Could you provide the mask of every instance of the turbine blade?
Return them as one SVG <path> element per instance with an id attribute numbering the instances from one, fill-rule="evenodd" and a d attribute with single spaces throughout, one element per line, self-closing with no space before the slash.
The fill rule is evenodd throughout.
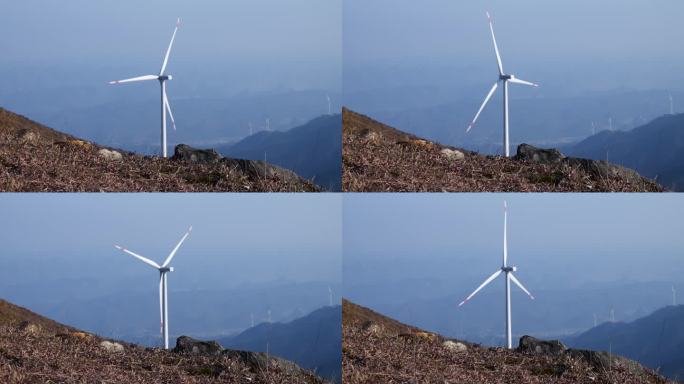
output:
<path id="1" fill-rule="evenodd" d="M 162 265 L 162 267 L 166 267 L 171 261 L 174 256 L 181 245 L 186 239 L 188 237 L 192 230 L 192 226 L 191 226 L 182 238 L 169 255 Z"/>
<path id="2" fill-rule="evenodd" d="M 470 131 L 473 127 L 479 117 L 481 113 L 496 90 L 498 86 L 498 82 L 496 82 L 491 89 L 487 95 L 484 101 L 475 116 L 473 120 L 469 125 L 466 131 L 466 133 Z"/>
<path id="3" fill-rule="evenodd" d="M 508 202 L 504 201 L 504 222 L 503 251 L 503 266 L 506 267 L 507 265 L 508 250 L 507 243 L 507 203 Z"/>
<path id="4" fill-rule="evenodd" d="M 521 288 L 530 298 L 534 300 L 534 297 L 522 284 L 512 273 L 509 273 L 509 276 L 513 282 Z"/>
<path id="5" fill-rule="evenodd" d="M 164 274 L 160 273 L 159 292 L 159 298 L 160 318 L 160 332 L 163 336 L 163 283 L 163 275 Z"/>
<path id="6" fill-rule="evenodd" d="M 492 18 L 488 11 L 487 16 L 494 46 L 496 55 L 499 72 L 500 75 L 504 75 L 504 72 L 502 62 L 499 51 L 497 43 L 494 32 Z"/>
<path id="7" fill-rule="evenodd" d="M 463 305 L 467 302 L 477 293 L 488 284 L 502 273 L 502 271 L 498 270 L 488 278 L 472 293 L 463 301 L 459 304 L 459 307 Z"/>
<path id="8" fill-rule="evenodd" d="M 523 80 L 516 78 L 511 78 L 507 80 L 509 81 L 508 82 L 517 84 L 521 84 L 535 87 L 539 87 L 539 85 L 538 84 Z"/>
<path id="9" fill-rule="evenodd" d="M 144 75 L 146 76 L 141 76 L 122 80 L 110 81 L 109 84 L 116 84 L 132 82 L 144 81 L 153 80 L 157 80 L 159 76 L 155 75 Z"/>
<path id="10" fill-rule="evenodd" d="M 168 62 L 169 57 L 176 34 L 178 29 L 180 25 L 180 18 L 178 18 L 177 21 L 172 37 L 166 52 L 162 67 L 161 68 L 159 76 L 163 75 L 166 69 Z"/>
<path id="11" fill-rule="evenodd" d="M 167 94 L 166 95 L 166 90 L 164 90 L 164 101 L 165 105 L 170 117 L 174 131 L 176 130 L 176 127 L 175 120 L 170 107 Z"/>
<path id="12" fill-rule="evenodd" d="M 157 269 L 161 268 L 157 263 L 140 255 L 126 249 L 118 245 L 114 245 L 116 248 L 128 254 L 137 258 L 147 264 Z"/>

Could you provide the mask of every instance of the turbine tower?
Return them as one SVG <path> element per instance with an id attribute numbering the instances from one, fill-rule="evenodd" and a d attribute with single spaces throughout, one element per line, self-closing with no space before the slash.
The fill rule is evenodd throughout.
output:
<path id="1" fill-rule="evenodd" d="M 333 307 L 333 296 L 331 287 L 329 285 L 328 289 L 329 293 L 329 306 Z"/>
<path id="2" fill-rule="evenodd" d="M 148 75 L 110 82 L 109 84 L 115 84 L 153 80 L 158 80 L 161 87 L 161 154 L 165 159 L 167 156 L 167 138 L 166 125 L 167 111 L 171 120 L 174 131 L 176 128 L 175 121 L 170 107 L 166 91 L 166 81 L 172 80 L 172 76 L 165 73 L 169 57 L 176 34 L 180 24 L 180 18 L 178 18 L 171 40 L 167 49 L 161 69 L 158 75 Z"/>
<path id="3" fill-rule="evenodd" d="M 672 290 L 672 305 L 674 306 L 678 305 L 676 303 L 676 290 L 673 284 L 671 288 Z"/>
<path id="4" fill-rule="evenodd" d="M 169 348 L 168 331 L 168 301 L 167 278 L 167 273 L 174 271 L 173 267 L 168 266 L 182 244 L 189 235 L 192 230 L 191 226 L 175 247 L 167 257 L 164 262 L 160 265 L 153 261 L 129 250 L 118 245 L 115 245 L 116 248 L 136 258 L 158 270 L 160 274 L 159 287 L 160 313 L 161 329 L 161 333 L 163 337 L 164 345 L 165 350 Z"/>
<path id="5" fill-rule="evenodd" d="M 673 99 L 672 95 L 670 93 L 669 97 L 670 107 L 670 114 L 672 115 L 674 114 Z"/>
<path id="6" fill-rule="evenodd" d="M 503 85 L 503 148 L 505 157 L 510 157 L 509 144 L 509 102 L 508 87 L 509 83 L 520 84 L 536 87 L 538 87 L 537 84 L 516 78 L 514 75 L 505 73 L 503 67 L 493 28 L 492 18 L 487 11 L 487 16 L 494 46 L 498 67 L 499 77 L 487 95 L 484 101 L 466 131 L 467 133 L 472 129 L 483 110 L 502 81 Z"/>
<path id="7" fill-rule="evenodd" d="M 516 266 L 508 266 L 507 231 L 507 205 L 504 200 L 504 223 L 503 246 L 503 260 L 502 267 L 488 278 L 472 293 L 463 301 L 459 305 L 459 307 L 463 305 L 488 284 L 495 279 L 503 272 L 505 275 L 505 288 L 506 330 L 507 348 L 512 350 L 511 306 L 510 287 L 511 280 L 517 285 L 532 299 L 534 299 L 534 297 L 512 273 L 518 270 Z"/>
<path id="8" fill-rule="evenodd" d="M 332 115 L 331 102 L 330 96 L 328 95 L 326 95 L 328 108 L 328 115 Z"/>

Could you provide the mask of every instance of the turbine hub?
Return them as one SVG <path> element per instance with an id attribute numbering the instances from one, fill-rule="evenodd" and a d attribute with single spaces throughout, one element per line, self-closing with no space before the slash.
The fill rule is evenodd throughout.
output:
<path id="1" fill-rule="evenodd" d="M 159 271 L 163 273 L 166 272 L 173 272 L 173 268 L 171 267 L 163 267 L 158 269 L 160 270 Z"/>
<path id="2" fill-rule="evenodd" d="M 500 269 L 504 272 L 514 272 L 518 269 L 517 268 L 513 266 L 514 267 L 510 267 L 511 266 L 507 267 L 503 267 Z"/>
<path id="3" fill-rule="evenodd" d="M 172 76 L 170 75 L 160 75 L 158 78 L 160 82 L 166 81 L 168 80 L 172 80 Z"/>
<path id="4" fill-rule="evenodd" d="M 502 74 L 504 75 L 500 75 L 500 80 L 506 81 L 516 77 L 514 75 Z"/>

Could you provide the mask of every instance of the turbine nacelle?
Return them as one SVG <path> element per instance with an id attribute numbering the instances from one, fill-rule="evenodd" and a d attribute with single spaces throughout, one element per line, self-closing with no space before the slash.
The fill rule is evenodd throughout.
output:
<path id="1" fill-rule="evenodd" d="M 161 82 L 169 80 L 172 80 L 172 75 L 160 75 L 158 78 L 159 81 Z"/>
<path id="2" fill-rule="evenodd" d="M 506 266 L 508 267 L 502 267 L 500 271 L 508 273 L 517 271 L 517 267 L 515 266 Z"/>
<path id="3" fill-rule="evenodd" d="M 503 81 L 507 81 L 513 79 L 515 79 L 515 76 L 513 75 L 503 74 L 499 76 L 499 79 Z"/>
<path id="4" fill-rule="evenodd" d="M 159 268 L 159 270 L 161 273 L 168 272 L 173 272 L 174 270 L 174 268 L 172 267 L 161 267 L 163 268 Z"/>

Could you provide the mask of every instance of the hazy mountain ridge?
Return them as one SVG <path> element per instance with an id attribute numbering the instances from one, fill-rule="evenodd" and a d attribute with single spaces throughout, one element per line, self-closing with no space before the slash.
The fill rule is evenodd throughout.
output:
<path id="1" fill-rule="evenodd" d="M 311 180 L 321 187 L 334 191 L 341 191 L 342 125 L 342 119 L 340 114 L 321 116 L 310 121 L 305 124 L 283 132 L 260 132 L 231 145 L 217 146 L 217 151 L 227 156 L 255 160 L 263 160 L 265 155 L 268 162 L 290 169 L 305 178 Z"/>
<path id="2" fill-rule="evenodd" d="M 512 192 L 559 192 L 602 191 L 647 192 L 664 191 L 661 186 L 640 176 L 634 171 L 607 163 L 566 157 L 556 151 L 545 151 L 523 144 L 518 147 L 518 154 L 512 158 L 486 156 L 422 139 L 414 135 L 400 131 L 350 110 L 343 109 L 343 190 L 357 192 L 405 191 L 424 192 L 432 191 L 457 192 Z"/>
<path id="3" fill-rule="evenodd" d="M 0 108 L 0 164 L 5 171 L 0 174 L 0 191 L 123 191 L 127 192 L 156 191 L 293 191 L 317 191 L 318 187 L 277 167 L 261 162 L 242 161 L 238 159 L 223 159 L 219 161 L 202 163 L 172 158 L 149 157 L 103 147 L 54 130 Z"/>
<path id="4" fill-rule="evenodd" d="M 634 359 L 672 379 L 678 380 L 684 376 L 684 305 L 663 307 L 649 315 L 630 322 L 606 322 L 578 335 L 564 339 L 567 344 L 574 347 L 609 351 Z"/>
<path id="5" fill-rule="evenodd" d="M 7 383 L 105 381 L 135 383 L 161 383 L 171 381 L 181 383 L 251 382 L 260 383 L 289 383 L 293 382 L 314 383 L 324 383 L 322 379 L 292 364 L 261 354 L 228 350 L 216 355 L 184 354 L 164 350 L 144 348 L 140 346 L 103 339 L 96 335 L 79 331 L 52 321 L 0 299 L 0 381 Z"/>
<path id="6" fill-rule="evenodd" d="M 218 342 L 224 346 L 236 349 L 263 352 L 267 352 L 267 344 L 269 353 L 292 361 L 305 368 L 312 370 L 322 377 L 340 382 L 341 378 L 341 360 L 342 316 L 341 307 L 337 305 L 318 309 L 307 315 L 287 323 L 261 323 L 237 335 L 230 337 L 219 338 Z"/>
<path id="7" fill-rule="evenodd" d="M 584 383 L 607 382 L 636 383 L 667 383 L 666 379 L 632 361 L 619 357 L 588 351 L 563 349 L 561 344 L 530 339 L 532 343 L 548 348 L 556 346 L 557 350 L 530 350 L 528 346 L 514 350 L 498 348 L 488 348 L 462 341 L 450 339 L 403 324 L 368 309 L 343 300 L 343 379 L 345 383 L 387 383 L 411 381 L 416 382 L 456 382 L 479 383 L 505 382 L 528 383 Z"/>
<path id="8" fill-rule="evenodd" d="M 607 158 L 611 161 L 636 170 L 647 177 L 656 178 L 660 184 L 675 190 L 684 190 L 684 135 L 684 114 L 662 116 L 646 124 L 625 132 L 615 131 L 603 131 L 567 148 L 569 154 L 598 160 Z"/>

